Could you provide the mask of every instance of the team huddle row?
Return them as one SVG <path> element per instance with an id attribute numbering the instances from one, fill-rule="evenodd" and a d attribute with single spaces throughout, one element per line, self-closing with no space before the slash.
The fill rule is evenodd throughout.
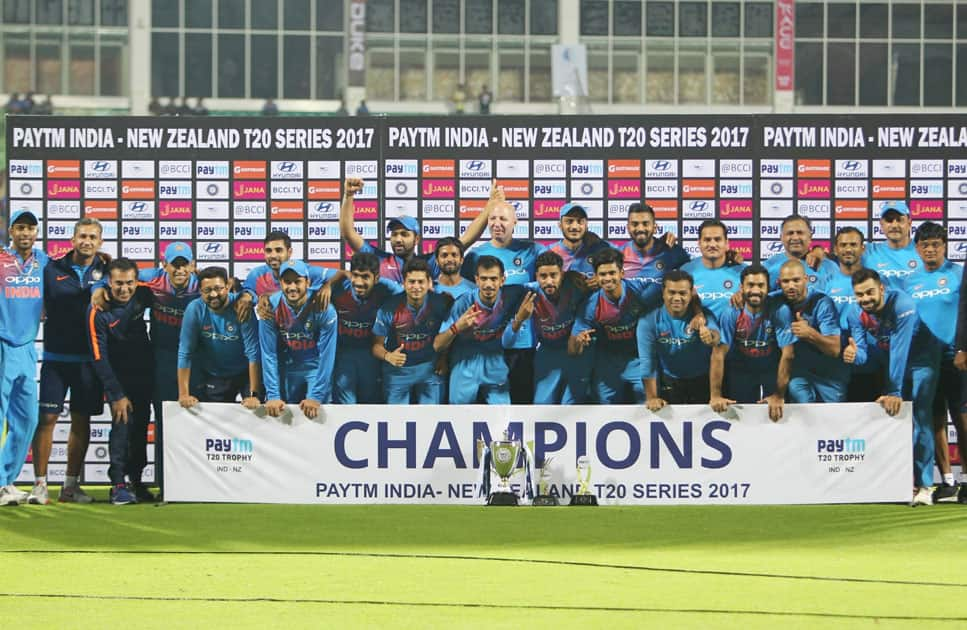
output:
<path id="1" fill-rule="evenodd" d="M 185 242 L 167 246 L 162 267 L 141 271 L 127 258 L 107 262 L 98 255 L 101 233 L 97 220 L 83 219 L 76 224 L 72 251 L 54 262 L 32 248 L 37 219 L 28 212 L 15 213 L 10 224 L 13 246 L 4 254 L 24 271 L 37 264 L 46 319 L 40 393 L 41 422 L 34 438 L 35 475 L 44 477 L 54 423 L 70 389 L 72 425 L 67 481 L 76 480 L 86 447 L 85 424 L 109 401 L 116 428 L 111 433 L 111 480 L 121 489 L 127 478 L 141 497 L 147 423 L 152 403 L 174 399 L 188 409 L 203 401 L 234 402 L 278 416 L 292 403 L 313 419 L 322 403 L 459 404 L 602 404 L 643 403 L 654 412 L 669 404 L 709 404 L 718 412 L 735 403 L 767 403 L 773 420 L 782 418 L 784 402 L 879 401 L 890 415 L 898 412 L 903 398 L 914 400 L 915 488 L 932 486 L 935 443 L 941 472 L 951 479 L 944 428 L 947 408 L 961 429 L 961 370 L 967 367 L 964 340 L 956 338 L 961 268 L 945 259 L 947 234 L 940 224 L 923 223 L 911 243 L 909 207 L 902 201 L 883 205 L 880 222 L 888 241 L 866 244 L 860 231 L 848 227 L 837 234 L 831 255 L 812 249 L 809 219 L 792 215 L 782 225 L 784 252 L 760 264 L 744 265 L 729 247 L 726 225 L 713 219 L 700 226 L 700 258 L 693 259 L 671 238 L 655 238 L 655 212 L 644 202 L 629 207 L 627 230 L 631 241 L 619 248 L 588 232 L 586 209 L 569 203 L 560 210 L 561 240 L 549 247 L 512 237 L 517 216 L 495 184 L 486 207 L 460 237 L 439 240 L 432 254 L 420 254 L 420 225 L 412 216 L 389 219 L 390 252 L 366 242 L 355 231 L 353 198 L 364 182 L 350 177 L 345 183 L 340 222 L 342 236 L 353 252 L 348 271 L 323 269 L 293 259 L 287 234 L 273 231 L 264 241 L 265 261 L 237 288 L 222 267 L 195 270 L 193 252 Z M 6 305 L 0 310 L 4 347 L 35 336 L 40 314 Z M 29 402 L 5 391 L 3 403 L 10 410 Z M 4 485 L 12 482 L 4 444 Z M 471 248 L 487 229 L 491 239 Z M 150 333 L 143 319 L 150 311 Z"/>

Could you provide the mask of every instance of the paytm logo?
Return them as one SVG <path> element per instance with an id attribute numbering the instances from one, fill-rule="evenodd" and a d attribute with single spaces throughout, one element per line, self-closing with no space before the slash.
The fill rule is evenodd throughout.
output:
<path id="1" fill-rule="evenodd" d="M 232 453 L 239 453 L 248 454 L 254 452 L 254 445 L 252 440 L 237 438 L 205 438 L 205 452 Z"/>
<path id="2" fill-rule="evenodd" d="M 384 166 L 384 175 L 391 177 L 398 177 L 402 176 L 415 177 L 418 175 L 419 171 L 418 165 L 416 160 L 387 160 Z"/>
<path id="3" fill-rule="evenodd" d="M 565 197 L 567 194 L 567 188 L 566 183 L 562 180 L 547 180 L 533 183 L 534 198 L 548 198 Z"/>
<path id="4" fill-rule="evenodd" d="M 229 166 L 227 161 L 200 161 L 196 163 L 195 173 L 197 179 L 211 179 L 228 178 L 229 174 Z"/>
<path id="5" fill-rule="evenodd" d="M 158 186 L 159 198 L 192 198 L 192 186 L 190 181 L 172 181 L 170 182 L 161 182 Z"/>
<path id="6" fill-rule="evenodd" d="M 760 163 L 760 176 L 765 177 L 791 177 L 793 173 L 794 169 L 792 160 L 762 160 Z"/>
<path id="7" fill-rule="evenodd" d="M 823 439 L 817 440 L 817 453 L 865 453 L 866 449 L 865 439 L 847 438 L 838 439 Z"/>
<path id="8" fill-rule="evenodd" d="M 570 173 L 572 177 L 577 176 L 593 176 L 598 177 L 602 176 L 604 171 L 602 160 L 571 160 L 571 166 Z"/>

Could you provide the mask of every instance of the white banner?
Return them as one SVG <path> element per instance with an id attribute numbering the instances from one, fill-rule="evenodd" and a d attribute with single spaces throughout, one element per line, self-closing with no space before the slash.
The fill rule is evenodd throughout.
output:
<path id="1" fill-rule="evenodd" d="M 738 405 L 721 415 L 704 406 L 672 406 L 654 414 L 639 406 L 594 407 L 510 406 L 323 406 L 319 419 L 309 420 L 292 404 L 284 418 L 270 418 L 237 405 L 204 403 L 189 411 L 165 401 L 165 497 L 171 501 L 332 504 L 369 503 L 481 504 L 480 468 L 475 445 L 477 438 L 498 439 L 506 428 L 526 442 L 533 441 L 536 462 L 550 461 L 550 493 L 566 500 L 579 489 L 575 462 L 580 455 L 590 458 L 591 490 L 603 505 L 702 504 L 783 504 L 906 501 L 912 489 L 912 424 L 910 403 L 904 403 L 900 415 L 890 418 L 875 404 L 787 405 L 782 422 L 770 422 L 765 405 Z M 512 479 L 516 489 L 525 481 L 522 473 Z"/>

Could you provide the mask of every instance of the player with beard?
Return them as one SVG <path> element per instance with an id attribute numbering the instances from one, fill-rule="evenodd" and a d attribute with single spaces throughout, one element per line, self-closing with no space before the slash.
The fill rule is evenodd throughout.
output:
<path id="1" fill-rule="evenodd" d="M 588 289 L 596 289 L 597 285 L 592 261 L 594 254 L 605 249 L 613 248 L 611 244 L 602 239 L 598 235 L 588 231 L 588 217 L 586 209 L 581 205 L 574 203 L 568 203 L 561 207 L 559 225 L 563 238 L 550 246 L 549 250 L 554 252 L 560 256 L 563 262 L 563 272 L 572 271 L 580 273 L 585 276 Z"/>
<path id="2" fill-rule="evenodd" d="M 510 326 L 505 331 L 504 346 L 511 345 L 513 338 L 527 320 L 531 320 L 539 342 L 535 355 L 535 404 L 584 404 L 588 399 L 593 353 L 590 349 L 577 356 L 568 355 L 567 346 L 574 320 L 582 310 L 587 293 L 580 273 L 575 271 L 563 272 L 564 261 L 554 250 L 540 253 L 535 263 L 537 280 L 524 286 L 530 291 L 523 300 Z"/>
<path id="3" fill-rule="evenodd" d="M 718 319 L 722 343 L 713 350 L 711 369 L 711 405 L 714 411 L 724 411 L 731 403 L 769 403 L 771 416 L 775 420 L 781 418 L 783 403 L 790 376 L 788 371 L 779 374 L 780 354 L 773 319 L 779 299 L 769 299 L 769 276 L 764 267 L 757 263 L 743 269 L 740 278 L 743 307 L 728 307 Z M 785 346 L 782 353 L 791 354 L 792 346 Z M 789 367 L 790 355 L 782 364 L 785 369 Z M 725 384 L 723 397 L 723 379 Z"/>
<path id="4" fill-rule="evenodd" d="M 630 242 L 620 249 L 624 260 L 624 272 L 627 278 L 649 278 L 658 283 L 665 272 L 679 268 L 690 260 L 689 254 L 679 245 L 669 245 L 669 234 L 663 240 L 654 237 L 656 227 L 654 209 L 646 204 L 635 202 L 630 205 L 628 210 L 627 231 Z"/>
<path id="5" fill-rule="evenodd" d="M 242 405 L 249 409 L 258 408 L 261 385 L 260 362 L 257 325 L 251 318 L 241 323 L 234 307 L 238 296 L 229 292 L 227 271 L 220 267 L 208 267 L 197 274 L 201 298 L 191 302 L 185 312 L 178 347 L 178 374 L 179 402 L 184 409 L 198 405 L 199 399 L 204 402 L 233 402 L 241 395 Z"/>
<path id="6" fill-rule="evenodd" d="M 345 180 L 343 198 L 340 211 L 340 230 L 343 241 L 348 244 L 353 252 L 374 254 L 380 260 L 380 277 L 402 284 L 402 270 L 406 262 L 414 256 L 427 260 L 433 277 L 436 278 L 440 271 L 433 254 L 419 254 L 421 238 L 420 224 L 415 218 L 408 216 L 390 217 L 387 222 L 390 244 L 392 251 L 388 252 L 364 240 L 355 230 L 355 197 L 363 188 L 363 179 L 350 177 Z M 488 223 L 489 214 L 495 203 L 504 201 L 503 190 L 494 179 L 489 199 L 484 209 L 467 227 L 464 233 L 458 239 L 466 250 L 482 235 Z"/>
<path id="7" fill-rule="evenodd" d="M 940 360 L 940 344 L 920 318 L 913 299 L 903 291 L 885 287 L 876 271 L 864 267 L 853 275 L 853 284 L 857 303 L 850 306 L 847 315 L 851 337 L 841 357 L 845 363 L 861 365 L 872 364 L 884 372 L 885 387 L 877 401 L 890 416 L 898 414 L 903 398 L 913 399 L 914 490 L 911 506 L 932 505 L 933 470 L 935 461 L 932 411 Z"/>
<path id="8" fill-rule="evenodd" d="M 877 272 L 886 286 L 890 288 L 901 289 L 906 277 L 912 274 L 920 263 L 916 249 L 911 237 L 911 228 L 910 209 L 905 201 L 885 201 L 880 208 L 880 229 L 886 237 L 886 242 L 872 242 L 867 245 L 862 260 L 863 266 Z"/>
<path id="9" fill-rule="evenodd" d="M 434 255 L 439 272 L 433 287 L 435 292 L 448 294 L 455 300 L 464 294 L 473 290 L 477 285 L 460 275 L 463 259 L 464 246 L 460 240 L 453 237 L 445 237 L 436 242 Z"/>
<path id="10" fill-rule="evenodd" d="M 694 289 L 701 299 L 703 307 L 708 308 L 717 320 L 727 308 L 741 281 L 740 275 L 745 265 L 728 263 L 729 245 L 727 227 L 719 220 L 711 219 L 701 222 L 699 229 L 699 246 L 702 256 L 685 264 L 680 268 L 690 274 L 694 282 Z"/>
<path id="11" fill-rule="evenodd" d="M 472 404 L 481 399 L 488 404 L 511 404 L 508 380 L 509 370 L 504 358 L 502 339 L 505 329 L 515 315 L 527 290 L 521 284 L 505 285 L 505 267 L 499 258 L 492 256 L 476 257 L 476 289 L 464 295 L 453 304 L 448 318 L 440 327 L 440 333 L 434 338 L 433 349 L 440 354 L 449 348 L 450 371 L 449 390 L 449 404 Z M 532 383 L 525 383 L 529 390 Z"/>
<path id="12" fill-rule="evenodd" d="M 825 292 L 830 277 L 837 271 L 835 263 L 818 256 L 812 250 L 812 226 L 808 218 L 800 215 L 788 215 L 781 224 L 781 239 L 784 251 L 776 254 L 763 263 L 773 281 L 773 289 L 780 289 L 780 269 L 787 261 L 794 260 L 800 261 L 810 289 Z"/>

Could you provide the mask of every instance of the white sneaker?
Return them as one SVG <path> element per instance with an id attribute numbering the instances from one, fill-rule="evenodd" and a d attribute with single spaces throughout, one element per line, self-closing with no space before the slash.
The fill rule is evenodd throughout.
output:
<path id="1" fill-rule="evenodd" d="M 80 488 L 80 486 L 62 486 L 59 497 L 59 502 L 64 503 L 76 503 L 87 504 L 91 503 L 95 500 Z"/>
<path id="2" fill-rule="evenodd" d="M 12 484 L 8 484 L 8 485 L 0 487 L 0 506 L 17 505 L 25 503 L 27 499 L 28 493 L 19 490 Z"/>
<path id="3" fill-rule="evenodd" d="M 932 493 L 930 488 L 924 487 L 916 488 L 916 491 L 910 504 L 912 508 L 923 505 L 933 505 Z"/>
<path id="4" fill-rule="evenodd" d="M 35 505 L 48 505 L 50 502 L 47 484 L 35 483 L 27 498 L 27 503 Z"/>

